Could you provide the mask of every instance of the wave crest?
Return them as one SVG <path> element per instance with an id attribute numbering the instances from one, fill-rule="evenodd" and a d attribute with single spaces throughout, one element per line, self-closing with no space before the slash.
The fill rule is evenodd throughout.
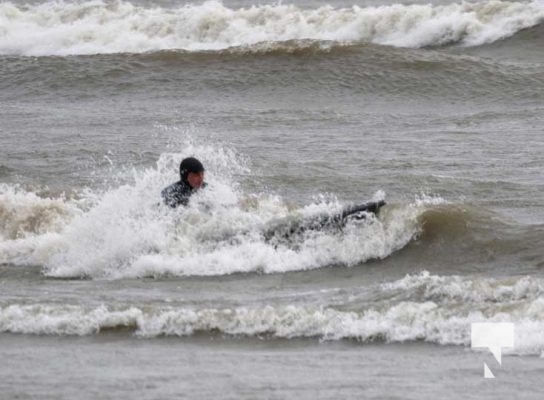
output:
<path id="1" fill-rule="evenodd" d="M 2 230 L 26 229 L 25 235 L 16 238 L 11 233 L 0 240 L 0 263 L 42 266 L 46 276 L 69 278 L 96 278 L 117 279 L 164 275 L 185 276 L 214 276 L 248 272 L 279 273 L 312 269 L 333 265 L 354 265 L 372 259 L 384 258 L 406 245 L 419 230 L 417 216 L 422 206 L 391 208 L 382 219 L 370 217 L 365 221 L 351 221 L 342 232 L 314 231 L 304 234 L 297 246 L 267 242 L 264 237 L 264 231 L 279 219 L 295 220 L 341 209 L 341 204 L 335 199 L 323 199 L 302 208 L 291 210 L 280 197 L 264 193 L 243 194 L 231 174 L 247 172 L 244 161 L 229 149 L 204 145 L 195 146 L 188 143 L 182 153 L 163 153 L 157 163 L 157 167 L 135 172 L 133 181 L 102 192 L 86 190 L 83 209 L 72 199 L 43 199 L 31 192 L 15 191 L 8 185 L 0 196 L 0 210 L 14 203 L 18 204 L 7 221 L 15 227 Z M 181 158 L 196 154 L 207 167 L 208 188 L 192 197 L 189 207 L 173 210 L 161 204 L 159 195 L 162 189 L 173 181 Z M 26 228 L 27 211 L 37 208 L 34 218 L 43 208 L 51 218 L 42 220 L 40 229 Z"/>
<path id="2" fill-rule="evenodd" d="M 299 41 L 304 48 L 310 41 L 341 45 L 357 43 L 371 43 L 403 47 L 441 46 L 456 43 L 472 46 L 493 42 L 510 36 L 523 29 L 540 24 L 544 19 L 544 6 L 541 1 L 517 2 L 493 0 L 475 3 L 465 2 L 447 5 L 410 5 L 396 4 L 387 6 L 336 8 L 325 6 L 313 9 L 300 8 L 294 5 L 261 5 L 248 8 L 232 9 L 217 1 L 207 1 L 202 4 L 190 4 L 176 8 L 148 7 L 137 6 L 127 1 L 105 2 L 92 0 L 80 3 L 48 2 L 42 4 L 21 6 L 8 2 L 0 4 L 0 54 L 45 56 L 50 55 L 102 54 L 113 53 L 139 53 L 165 50 L 212 51 L 244 47 L 262 52 L 265 47 L 277 48 L 277 43 Z"/>
<path id="3" fill-rule="evenodd" d="M 381 341 L 390 342 L 423 341 L 441 344 L 470 346 L 470 328 L 472 322 L 515 322 L 516 348 L 504 351 L 508 354 L 544 354 L 544 343 L 541 333 L 544 328 L 544 302 L 542 296 L 542 281 L 531 277 L 515 277 L 499 280 L 494 279 L 438 276 L 423 272 L 390 283 L 379 285 L 383 296 L 370 303 L 360 298 L 357 309 L 344 310 L 342 305 L 321 306 L 298 304 L 282 304 L 228 308 L 204 308 L 158 304 L 114 306 L 101 305 L 94 307 L 60 304 L 18 304 L 0 305 L 0 332 L 57 335 L 91 335 L 106 331 L 131 331 L 137 336 L 149 338 L 164 336 L 190 336 L 202 333 L 284 339 L 303 338 L 317 338 L 325 340 L 355 339 L 364 342 Z M 408 298 L 390 298 L 391 291 L 409 291 Z M 421 299 L 416 298 L 421 287 L 426 287 L 426 294 Z M 481 292 L 481 296 L 475 296 L 474 291 Z"/>

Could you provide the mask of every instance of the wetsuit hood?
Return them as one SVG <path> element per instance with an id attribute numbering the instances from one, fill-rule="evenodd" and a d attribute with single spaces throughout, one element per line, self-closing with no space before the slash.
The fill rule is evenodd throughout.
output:
<path id="1" fill-rule="evenodd" d="M 180 177 L 182 182 L 188 184 L 187 179 L 188 174 L 191 172 L 195 173 L 204 172 L 205 170 L 201 162 L 197 159 L 193 157 L 189 157 L 182 160 L 180 164 Z"/>

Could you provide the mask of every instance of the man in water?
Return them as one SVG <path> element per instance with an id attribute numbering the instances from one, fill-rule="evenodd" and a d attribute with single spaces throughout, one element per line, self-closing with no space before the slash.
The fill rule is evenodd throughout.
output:
<path id="1" fill-rule="evenodd" d="M 191 157 L 183 159 L 180 165 L 180 181 L 176 182 L 162 190 L 161 195 L 165 204 L 173 208 L 175 208 L 180 205 L 187 206 L 190 196 L 197 191 L 197 190 L 206 186 L 204 179 L 204 168 L 201 162 L 195 158 Z"/>

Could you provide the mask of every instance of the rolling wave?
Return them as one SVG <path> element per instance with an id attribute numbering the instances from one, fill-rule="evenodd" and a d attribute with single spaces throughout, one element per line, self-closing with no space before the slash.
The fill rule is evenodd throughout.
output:
<path id="1" fill-rule="evenodd" d="M 0 264 L 41 266 L 45 276 L 65 278 L 94 278 L 118 279 L 153 276 L 218 276 L 236 273 L 284 273 L 333 266 L 355 266 L 368 261 L 400 257 L 397 264 L 430 265 L 436 260 L 446 268 L 455 267 L 454 261 L 477 268 L 498 257 L 512 269 L 521 263 L 530 269 L 544 262 L 541 252 L 541 240 L 544 226 L 516 224 L 496 214 L 475 206 L 449 203 L 439 197 L 421 197 L 410 203 L 388 205 L 381 210 L 379 217 L 370 216 L 364 220 L 352 220 L 341 230 L 305 231 L 296 241 L 278 242 L 267 240 L 265 232 L 279 223 L 294 222 L 325 213 L 335 213 L 344 206 L 333 196 L 323 196 L 314 202 L 298 209 L 288 205 L 281 197 L 267 193 L 244 193 L 232 175 L 250 173 L 245 161 L 232 150 L 220 146 L 194 145 L 190 141 L 182 145 L 183 153 L 162 153 L 155 167 L 137 171 L 121 185 L 117 179 L 107 190 L 86 189 L 69 197 L 46 197 L 16 185 L 0 184 Z M 173 210 L 161 204 L 159 192 L 176 178 L 175 173 L 182 158 L 196 154 L 207 166 L 209 187 L 192 198 L 189 207 Z M 384 199 L 385 193 L 378 191 L 372 200 Z"/>
<path id="2" fill-rule="evenodd" d="M 282 273 L 307 270 L 336 265 L 353 266 L 374 259 L 400 257 L 399 263 L 429 265 L 438 260 L 440 264 L 452 268 L 461 261 L 477 269 L 500 256 L 512 268 L 522 262 L 527 269 L 542 262 L 540 243 L 544 227 L 538 225 L 528 226 L 513 224 L 503 221 L 494 214 L 468 206 L 448 204 L 439 198 L 423 199 L 410 204 L 389 205 L 382 210 L 379 218 L 371 217 L 364 221 L 351 221 L 340 231 L 308 231 L 295 242 L 278 243 L 267 241 L 262 233 L 279 221 L 289 221 L 339 210 L 341 206 L 337 201 L 318 202 L 291 211 L 280 198 L 261 194 L 248 197 L 231 191 L 226 184 L 210 181 L 210 187 L 186 209 L 173 211 L 157 204 L 156 194 L 160 192 L 162 178 L 154 172 L 147 171 L 134 186 L 126 185 L 75 203 L 73 200 L 40 198 L 33 193 L 5 185 L 0 189 L 0 213 L 3 222 L 0 226 L 0 263 L 19 265 L 40 265 L 47 276 L 66 278 L 97 278 L 116 279 L 165 276 L 218 276 L 236 273 Z M 219 204 L 216 199 L 221 199 L 230 204 Z M 404 248 L 402 254 L 394 254 Z"/>
<path id="3" fill-rule="evenodd" d="M 321 306 L 298 304 L 283 304 L 226 308 L 206 308 L 166 305 L 87 306 L 49 303 L 45 304 L 0 304 L 0 332 L 55 335 L 91 335 L 109 331 L 129 331 L 140 337 L 151 338 L 165 336 L 190 336 L 198 334 L 217 334 L 287 339 L 300 338 L 318 338 L 326 340 L 354 339 L 363 342 L 381 341 L 390 342 L 424 341 L 446 345 L 470 346 L 470 327 L 472 322 L 515 322 L 515 348 L 506 350 L 506 354 L 541 355 L 544 351 L 544 341 L 541 333 L 544 326 L 544 302 L 542 281 L 531 277 L 513 277 L 500 280 L 486 278 L 432 275 L 425 271 L 396 281 L 379 285 L 380 298 L 371 303 L 361 302 L 357 309 L 343 310 L 341 306 Z"/>
<path id="4" fill-rule="evenodd" d="M 203 51 L 219 51 L 232 48 L 246 48 L 250 51 L 259 51 L 277 47 L 277 43 L 290 42 L 303 47 L 318 41 L 325 47 L 359 43 L 371 43 L 401 47 L 441 46 L 455 44 L 474 46 L 497 41 L 511 36 L 524 29 L 541 24 L 544 19 L 544 3 L 539 0 L 528 2 L 514 2 L 494 0 L 474 3 L 465 2 L 446 5 L 411 5 L 395 4 L 390 6 L 337 8 L 326 6 L 313 9 L 306 9 L 291 5 L 261 5 L 248 8 L 232 9 L 217 1 L 208 1 L 202 4 L 190 4 L 176 8 L 146 7 L 138 6 L 126 1 L 107 2 L 93 0 L 81 2 L 50 2 L 34 5 L 18 5 L 8 2 L 0 4 L 0 55 L 31 55 L 35 56 L 122 53 L 140 53 L 166 50 Z"/>
<path id="5" fill-rule="evenodd" d="M 400 257 L 399 264 L 430 265 L 438 259 L 440 265 L 455 268 L 455 261 L 477 270 L 498 257 L 512 270 L 522 262 L 525 268 L 534 268 L 544 261 L 540 250 L 543 226 L 515 224 L 483 209 L 468 205 L 450 204 L 440 198 L 422 198 L 407 204 L 391 204 L 383 208 L 378 219 L 372 216 L 362 221 L 352 220 L 341 230 L 306 231 L 296 242 L 276 243 L 265 239 L 264 231 L 282 221 L 295 221 L 320 214 L 337 212 L 342 206 L 335 198 L 326 198 L 298 209 L 291 209 L 280 197 L 262 193 L 244 194 L 224 171 L 245 170 L 237 155 L 222 148 L 188 146 L 185 153 L 163 154 L 155 167 L 136 173 L 134 181 L 101 192 L 88 190 L 74 198 L 45 198 L 17 186 L 0 184 L 0 263 L 16 265 L 39 265 L 47 276 L 65 278 L 97 278 L 116 279 L 164 276 L 218 276 L 236 273 L 282 273 L 308 270 L 336 265 L 355 266 L 370 260 Z M 198 154 L 209 167 L 209 188 L 196 195 L 187 208 L 172 210 L 160 204 L 158 194 L 172 179 L 172 175 L 183 156 Z M 375 200 L 386 195 L 380 192 L 375 194 Z"/>
<path id="6" fill-rule="evenodd" d="M 155 167 L 136 173 L 133 181 L 104 191 L 88 190 L 79 194 L 78 199 L 44 198 L 22 188 L 7 184 L 0 185 L 0 213 L 2 217 L 0 228 L 0 263 L 16 265 L 40 265 L 47 276 L 67 278 L 100 278 L 115 279 L 165 275 L 186 276 L 190 275 L 205 276 L 248 272 L 279 273 L 312 269 L 338 264 L 351 266 L 372 259 L 384 258 L 406 245 L 419 230 L 417 220 L 418 206 L 392 209 L 381 219 L 370 217 L 363 221 L 351 221 L 341 233 L 332 231 L 307 232 L 296 245 L 267 242 L 263 232 L 279 220 L 296 220 L 338 210 L 343 206 L 334 198 L 325 199 L 298 209 L 290 209 L 280 197 L 263 193 L 243 194 L 229 174 L 245 171 L 244 163 L 232 152 L 221 147 L 187 145 L 183 153 L 164 153 Z M 197 153 L 208 168 L 208 188 L 195 196 L 189 207 L 172 210 L 160 203 L 159 192 L 174 179 L 173 174 L 182 158 Z"/>

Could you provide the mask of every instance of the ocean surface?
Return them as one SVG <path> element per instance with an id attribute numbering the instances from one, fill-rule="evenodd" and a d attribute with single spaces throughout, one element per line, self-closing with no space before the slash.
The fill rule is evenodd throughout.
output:
<path id="1" fill-rule="evenodd" d="M 544 358 L 544 1 L 359 0 L 225 1 L 0 1 L 0 14 L 0 399 L 455 399 L 542 398 Z M 308 231 L 295 242 L 267 242 L 263 233 L 271 226 L 335 212 L 348 205 L 383 199 L 388 203 L 377 216 L 350 220 L 342 230 Z M 186 156 L 195 156 L 205 164 L 208 187 L 195 195 L 187 208 L 171 209 L 161 203 L 160 190 L 178 179 L 178 163 Z M 504 349 L 501 366 L 486 348 L 471 349 L 471 326 L 475 322 L 514 322 L 516 346 Z M 484 361 L 497 378 L 484 380 Z"/>

